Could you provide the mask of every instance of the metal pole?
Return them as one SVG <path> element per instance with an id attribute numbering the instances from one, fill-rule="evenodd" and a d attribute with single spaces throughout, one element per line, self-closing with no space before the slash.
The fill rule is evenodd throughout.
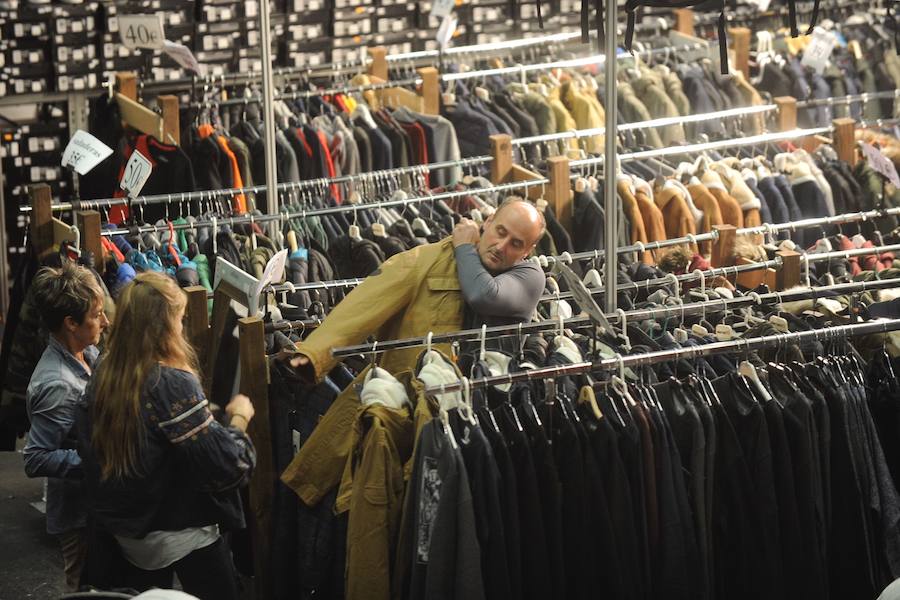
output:
<path id="1" fill-rule="evenodd" d="M 0 152 L 0 253 L 0 293 L 0 319 L 8 319 L 7 311 L 9 307 L 9 284 L 8 259 L 9 257 L 8 236 L 6 228 L 5 199 L 5 181 L 4 181 L 2 152 Z"/>
<path id="2" fill-rule="evenodd" d="M 267 195 L 267 214 L 274 215 L 278 213 L 277 175 L 276 168 L 275 139 L 276 131 L 273 105 L 274 101 L 274 91 L 271 50 L 270 6 L 268 0 L 263 0 L 260 4 L 259 14 L 261 47 L 263 102 L 263 115 L 265 131 L 265 156 Z M 277 221 L 272 221 L 269 228 L 270 237 L 275 240 L 278 227 Z"/>
<path id="3" fill-rule="evenodd" d="M 617 305 L 617 273 L 618 269 L 617 250 L 617 195 L 616 188 L 617 92 L 616 78 L 617 62 L 616 50 L 617 42 L 617 0 L 608 0 L 606 4 L 605 27 L 606 42 L 605 49 L 605 147 L 604 191 L 605 223 L 605 312 L 610 313 L 615 312 Z"/>

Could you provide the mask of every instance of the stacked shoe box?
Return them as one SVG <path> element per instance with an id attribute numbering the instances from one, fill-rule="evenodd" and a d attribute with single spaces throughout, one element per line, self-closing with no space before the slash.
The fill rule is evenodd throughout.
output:
<path id="1" fill-rule="evenodd" d="M 194 49 L 195 24 L 195 0 L 136 0 L 116 4 L 103 2 L 101 20 L 104 26 L 102 37 L 103 72 L 108 76 L 117 71 L 132 71 L 141 72 L 144 79 L 158 81 L 187 77 L 188 73 L 167 55 L 162 52 L 154 50 L 129 49 L 122 44 L 118 24 L 118 14 L 162 14 L 165 36 L 168 40 L 186 45 L 189 48 Z M 149 66 L 150 72 L 145 72 Z"/>
<path id="2" fill-rule="evenodd" d="M 51 57 L 51 31 L 53 15 L 53 7 L 49 4 L 41 4 L 6 2 L 0 10 L 0 96 L 16 94 L 39 93 L 50 91 L 53 85 L 53 61 Z"/>
<path id="3" fill-rule="evenodd" d="M 333 25 L 332 36 L 333 42 L 332 61 L 339 63 L 358 60 L 366 45 L 375 32 L 373 25 L 376 8 L 368 0 L 333 0 Z"/>
<path id="4" fill-rule="evenodd" d="M 261 38 L 259 28 L 259 7 L 261 0 L 248 0 L 241 4 L 240 32 L 238 38 L 238 72 L 242 73 L 253 72 L 259 72 L 263 69 L 260 53 Z M 270 36 L 272 61 L 275 68 L 285 64 L 286 42 L 286 29 L 285 0 L 268 0 L 270 15 Z"/>
<path id="5" fill-rule="evenodd" d="M 405 0 L 378 0 L 375 11 L 373 27 L 374 33 L 371 39 L 371 44 L 385 47 L 389 54 L 395 54 L 409 52 L 418 49 L 419 21 L 419 13 L 417 3 Z"/>
<path id="6" fill-rule="evenodd" d="M 76 5 L 59 4 L 53 8 L 51 49 L 56 74 L 54 90 L 64 92 L 73 90 L 96 89 L 100 83 L 101 73 L 101 62 L 98 56 L 101 39 L 97 22 L 99 14 L 99 2 L 87 2 Z"/>
<path id="7" fill-rule="evenodd" d="M 287 67 L 314 67 L 331 61 L 332 43 L 330 37 L 332 18 L 332 0 L 288 0 L 286 20 L 284 58 L 283 65 Z"/>
<path id="8" fill-rule="evenodd" d="M 9 237 L 7 242 L 14 268 L 16 255 L 24 251 L 25 234 L 28 222 L 26 216 L 19 212 L 19 207 L 29 204 L 28 186 L 36 181 L 50 185 L 54 199 L 69 198 L 71 186 L 70 174 L 60 166 L 60 155 L 69 139 L 69 135 L 64 104 L 42 105 L 36 122 L 13 129 L 0 127 L 1 134 L 0 153 L 5 181 L 4 197 L 6 208 L 7 233 Z"/>

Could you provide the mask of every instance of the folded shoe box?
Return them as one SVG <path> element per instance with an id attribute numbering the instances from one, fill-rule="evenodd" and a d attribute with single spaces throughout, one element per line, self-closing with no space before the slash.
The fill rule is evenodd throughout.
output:
<path id="1" fill-rule="evenodd" d="M 286 50 L 286 65 L 292 67 L 313 67 L 332 62 L 332 42 L 328 37 L 322 36 L 315 40 L 296 42 L 288 42 Z"/>

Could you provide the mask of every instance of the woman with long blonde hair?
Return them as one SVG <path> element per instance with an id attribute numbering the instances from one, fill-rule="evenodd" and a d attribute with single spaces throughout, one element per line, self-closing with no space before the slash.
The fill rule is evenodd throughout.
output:
<path id="1" fill-rule="evenodd" d="M 228 425 L 222 425 L 213 417 L 199 379 L 195 354 L 183 335 L 182 323 L 187 296 L 170 277 L 151 272 L 141 274 L 121 292 L 107 347 L 88 387 L 79 417 L 79 450 L 84 458 L 86 481 L 91 498 L 95 526 L 112 535 L 131 567 L 120 584 L 140 590 L 172 587 L 175 572 L 185 591 L 205 600 L 227 600 L 238 597 L 231 558 L 219 532 L 245 527 L 238 488 L 248 483 L 255 461 L 255 451 L 245 431 L 255 412 L 247 396 L 236 395 L 225 409 Z"/>

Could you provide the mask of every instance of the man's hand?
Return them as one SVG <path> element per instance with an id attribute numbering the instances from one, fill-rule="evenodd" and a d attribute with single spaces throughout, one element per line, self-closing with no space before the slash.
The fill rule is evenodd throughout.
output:
<path id="1" fill-rule="evenodd" d="M 480 236 L 479 225 L 472 220 L 463 217 L 458 224 L 454 227 L 452 234 L 452 241 L 454 248 L 464 244 L 472 244 L 477 246 L 480 240 Z"/>

